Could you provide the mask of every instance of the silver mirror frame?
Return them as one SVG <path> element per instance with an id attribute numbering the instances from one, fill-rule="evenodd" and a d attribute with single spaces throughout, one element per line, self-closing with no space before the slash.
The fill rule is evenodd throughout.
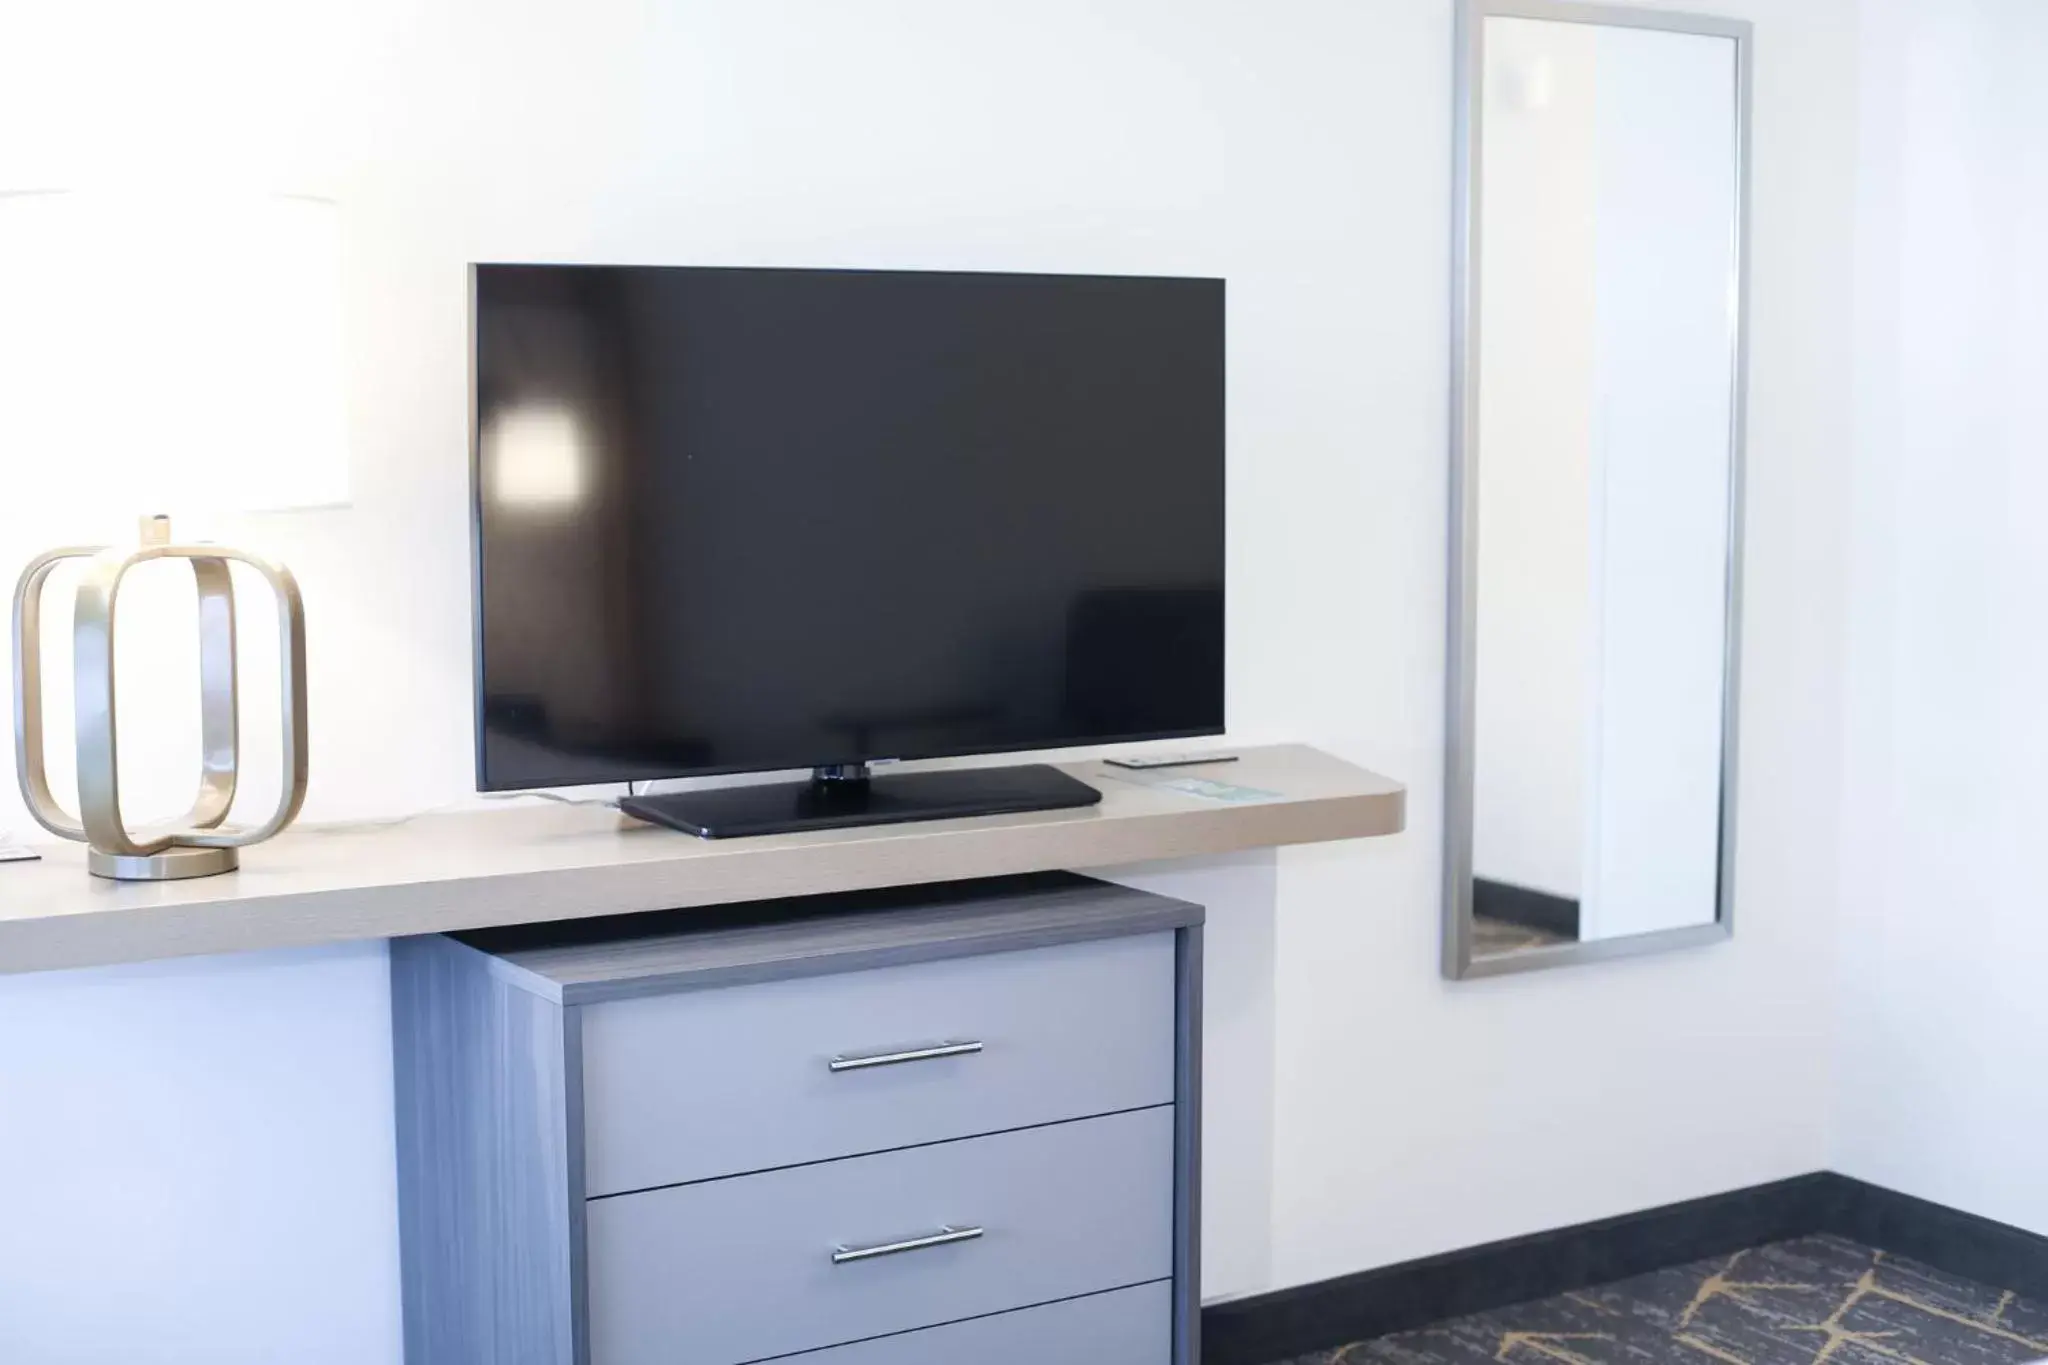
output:
<path id="1" fill-rule="evenodd" d="M 1753 27 L 1747 21 L 1567 0 L 1459 0 L 1457 16 L 1451 450 L 1446 721 L 1443 976 L 1457 981 L 1692 947 L 1725 940 L 1733 934 L 1742 582 L 1745 435 L 1748 361 Z M 1709 924 L 1474 958 L 1471 916 L 1475 763 L 1478 397 L 1480 163 L 1483 129 L 1484 29 L 1488 17 L 1509 17 L 1660 30 L 1733 39 L 1736 45 L 1736 171 L 1732 442 L 1728 502 L 1729 533 L 1726 590 L 1717 920 Z"/>

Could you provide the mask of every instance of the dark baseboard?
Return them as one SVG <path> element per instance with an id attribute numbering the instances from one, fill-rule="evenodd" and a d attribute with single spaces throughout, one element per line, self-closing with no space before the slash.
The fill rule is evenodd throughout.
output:
<path id="1" fill-rule="evenodd" d="M 1783 1240 L 1829 1232 L 1917 1260 L 1940 1270 L 2028 1296 L 2048 1299 L 2048 1238 L 1835 1174 L 1815 1174 L 1491 1244 L 1208 1307 L 1203 1312 L 1203 1365 L 1267 1365 L 1314 1352 Z"/>
<path id="2" fill-rule="evenodd" d="M 1818 1174 L 1486 1245 L 1213 1306 L 1203 1310 L 1203 1365 L 1269 1365 L 1298 1355 L 1557 1294 L 1811 1232 L 1829 1193 L 1828 1177 Z"/>
<path id="3" fill-rule="evenodd" d="M 1939 1270 L 2039 1301 L 2048 1301 L 2048 1237 L 1847 1177 L 1830 1176 L 1839 1186 L 1821 1229 L 1923 1263 Z"/>
<path id="4" fill-rule="evenodd" d="M 1474 877 L 1472 888 L 1472 914 L 1548 933 L 1573 941 L 1580 938 L 1580 902 L 1575 899 L 1512 884 Z"/>

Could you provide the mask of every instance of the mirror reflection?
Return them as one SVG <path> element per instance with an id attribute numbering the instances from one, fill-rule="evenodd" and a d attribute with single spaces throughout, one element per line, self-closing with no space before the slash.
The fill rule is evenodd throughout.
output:
<path id="1" fill-rule="evenodd" d="M 1589 955 L 1592 945 L 1706 938 L 1725 928 L 1723 816 L 1733 740 L 1733 639 L 1739 455 L 1743 26 L 1646 12 L 1640 27 L 1607 8 L 1481 1 L 1468 18 L 1465 324 L 1455 620 L 1449 953 L 1453 975 Z"/>

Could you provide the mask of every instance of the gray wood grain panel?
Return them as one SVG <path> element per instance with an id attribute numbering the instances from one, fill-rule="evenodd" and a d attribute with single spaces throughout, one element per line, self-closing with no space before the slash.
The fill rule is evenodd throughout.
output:
<path id="1" fill-rule="evenodd" d="M 587 1192 L 599 1196 L 1170 1103 L 1175 1100 L 1176 939 L 1171 931 L 717 990 L 676 993 L 581 1006 Z M 834 1073 L 833 1057 L 871 1055 L 954 1042 L 976 1042 L 979 1053 Z"/>
<path id="2" fill-rule="evenodd" d="M 1175 1240 L 1171 1359 L 1178 1365 L 1200 1365 L 1201 1265 L 1201 1142 L 1203 929 L 1195 924 L 1177 934 L 1175 1193 Z"/>
<path id="3" fill-rule="evenodd" d="M 444 938 L 419 938 L 392 943 L 391 972 L 405 1355 L 415 1365 L 569 1365 L 572 1359 L 571 1210 L 561 1008 L 495 975 L 482 955 Z"/>
<path id="4" fill-rule="evenodd" d="M 591 1365 L 730 1365 L 1168 1277 L 1173 1272 L 1173 1110 L 1169 1107 L 591 1202 L 589 1206 Z M 979 1240 L 837 1266 L 830 1259 L 835 1246 L 872 1244 L 928 1233 L 948 1224 L 986 1228 Z"/>
<path id="5" fill-rule="evenodd" d="M 805 1354 L 792 1365 L 1162 1365 L 1171 1356 L 1170 1285 L 1160 1282 Z"/>
<path id="6" fill-rule="evenodd" d="M 565 1002 L 582 1004 L 632 996 L 857 970 L 1172 929 L 1202 921 L 1202 907 L 1063 871 L 1022 876 L 763 902 L 717 912 L 698 910 L 488 929 L 458 935 L 459 940 L 491 954 L 542 990 L 555 990 Z"/>
<path id="7" fill-rule="evenodd" d="M 1150 1314 L 1122 1310 L 1118 1328 L 1073 1329 L 1101 1351 L 1131 1335 L 1099 1364 L 1198 1360 L 1200 908 L 1065 875 L 738 909 L 705 928 L 702 915 L 641 917 L 627 924 L 586 923 L 524 936 L 466 936 L 506 947 L 499 957 L 448 939 L 401 940 L 392 950 L 407 1359 L 414 1365 L 616 1365 L 591 1332 L 618 1280 L 590 1223 L 640 1199 L 744 1188 L 759 1180 L 801 1177 L 957 1150 L 1166 1114 L 1152 1170 L 1118 1175 L 1083 1153 L 1039 1163 L 1041 1190 L 1026 1213 L 1072 1209 L 1064 1234 L 995 1276 L 1008 1297 L 992 1308 L 927 1303 L 879 1339 L 838 1349 L 821 1337 L 803 1358 L 866 1365 L 863 1349 L 894 1365 L 916 1365 L 920 1358 L 1008 1360 L 1017 1329 L 1053 1343 L 1069 1321 L 1018 1307 L 1110 1287 L 1032 1278 L 1134 1225 L 1119 1198 L 1156 1206 Z M 1145 955 L 1172 940 L 1166 969 L 1137 991 L 1113 981 L 1073 980 L 1049 1003 L 1026 990 L 1013 1003 L 1016 1018 L 1063 1018 L 1121 1001 L 1124 1012 L 1096 1029 L 1121 1034 L 1173 1020 L 1161 1050 L 1171 1106 L 878 1154 L 584 1202 L 585 1024 L 678 1000 L 709 1004 L 762 992 L 798 1003 L 751 1019 L 699 1021 L 641 1055 L 641 1071 L 680 1057 L 690 1064 L 731 1038 L 772 1038 L 809 993 L 824 998 L 850 980 L 893 980 L 895 987 L 816 1015 L 880 1027 L 936 973 L 974 978 L 990 962 Z M 732 1310 L 733 1293 L 718 1294 L 713 1312 L 736 1321 L 832 1313 L 829 1298 L 781 1286 L 735 1263 L 729 1246 L 684 1248 L 741 1275 L 740 1293 L 764 1293 L 781 1308 Z M 647 1299 L 671 1310 L 680 1282 L 672 1246 L 623 1263 L 654 1282 Z M 754 1236 L 745 1210 L 695 1210 L 685 1231 L 698 1239 Z M 926 1187 L 900 1173 L 861 1181 L 854 1197 L 919 1195 Z M 614 974 L 628 994 L 598 1004 L 561 1006 L 563 992 L 605 988 Z M 728 1095 L 699 1094 L 707 1109 L 758 1107 L 761 1096 L 735 1082 Z M 1032 1182 L 1013 1168 L 984 1182 L 1011 1200 Z M 833 1122 L 794 1115 L 761 1131 L 828 1132 Z M 807 1047 L 812 1061 L 868 1046 L 834 1039 Z M 878 962 L 899 964 L 808 982 L 797 977 Z M 900 1068 L 823 1078 L 896 1081 Z M 871 1206 L 878 1238 L 919 1229 L 880 1225 L 886 1208 Z M 903 1033 L 955 1031 L 910 1018 Z M 662 934 L 628 943 L 627 929 L 664 928 Z M 1062 1344 L 1053 1359 L 1098 1359 Z M 635 999 L 642 987 L 684 993 Z M 876 1045 L 936 1040 L 891 1036 Z M 986 1241 L 930 1254 L 987 1249 Z"/>
<path id="8" fill-rule="evenodd" d="M 567 1135 L 567 1198 L 569 1206 L 569 1257 L 574 1365 L 589 1365 L 586 1151 L 586 1133 L 582 1036 L 583 1010 L 571 1005 L 562 1010 L 564 1049 L 564 1089 Z"/>
<path id="9" fill-rule="evenodd" d="M 593 808 L 543 807 L 425 816 L 400 824 L 331 831 L 301 828 L 248 851 L 238 873 L 181 882 L 116 884 L 89 877 L 80 845 L 43 845 L 43 861 L 0 866 L 0 972 L 38 970 L 672 909 L 1072 868 L 1098 867 L 1394 833 L 1406 823 L 1402 785 L 1301 745 L 1242 748 L 1239 763 L 1163 776 L 1203 776 L 1272 793 L 1270 798 L 1236 805 L 1182 793 L 1090 761 L 1060 766 L 1103 790 L 1104 802 L 1088 809 L 710 841 L 645 827 L 622 828 L 615 813 Z"/>

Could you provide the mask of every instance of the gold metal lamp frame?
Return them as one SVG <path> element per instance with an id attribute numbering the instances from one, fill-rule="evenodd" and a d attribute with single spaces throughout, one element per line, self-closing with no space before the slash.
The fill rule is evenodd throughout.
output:
<path id="1" fill-rule="evenodd" d="M 174 545 L 166 518 L 145 520 L 141 544 L 133 548 L 73 547 L 50 551 L 29 562 L 12 600 L 16 757 L 21 790 L 31 816 L 54 835 L 88 844 L 88 869 L 93 875 L 118 880 L 177 880 L 235 870 L 240 848 L 269 839 L 292 822 L 304 802 L 308 776 L 304 609 L 297 582 L 285 567 L 219 544 Z M 189 561 L 198 589 L 202 761 L 198 793 L 188 813 L 171 827 L 138 834 L 128 828 L 121 813 L 117 747 L 114 630 L 117 593 L 128 571 L 157 558 Z M 282 783 L 279 804 L 265 822 L 245 828 L 225 825 L 238 785 L 240 739 L 234 594 L 229 562 L 246 563 L 266 580 L 276 598 L 281 646 Z M 76 558 L 89 561 L 77 592 L 74 628 L 74 680 L 80 813 L 73 817 L 52 795 L 45 763 L 42 693 L 41 618 L 47 580 L 59 564 Z"/>

